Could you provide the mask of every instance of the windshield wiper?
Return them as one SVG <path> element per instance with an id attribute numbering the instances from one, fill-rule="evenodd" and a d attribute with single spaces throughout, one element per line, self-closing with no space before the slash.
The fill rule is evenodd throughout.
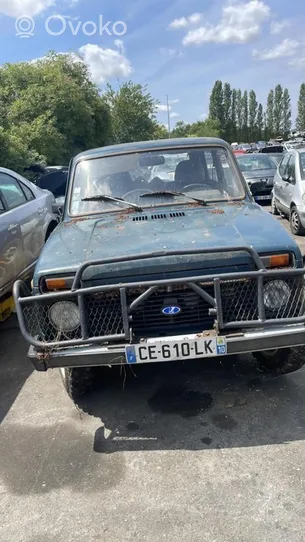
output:
<path id="1" fill-rule="evenodd" d="M 93 201 L 99 202 L 100 201 L 106 201 L 111 203 L 115 203 L 124 204 L 130 207 L 135 209 L 137 211 L 142 212 L 143 210 L 141 207 L 136 204 L 126 201 L 122 198 L 118 198 L 103 194 L 99 194 L 101 195 L 95 195 L 84 198 L 80 201 L 88 202 Z"/>
<path id="2" fill-rule="evenodd" d="M 207 204 L 206 200 L 196 198 L 189 196 L 188 195 L 181 192 L 171 191 L 157 191 L 155 192 L 149 192 L 139 196 L 141 197 L 139 198 L 148 197 L 153 197 L 170 196 L 174 197 L 178 196 L 182 196 L 188 199 L 196 202 L 201 204 L 202 206 L 206 206 Z"/>

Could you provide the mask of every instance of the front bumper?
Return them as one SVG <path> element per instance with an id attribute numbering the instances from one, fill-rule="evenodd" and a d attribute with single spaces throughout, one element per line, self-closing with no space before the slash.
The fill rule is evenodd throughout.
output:
<path id="1" fill-rule="evenodd" d="M 49 352 L 41 353 L 31 346 L 29 350 L 28 356 L 37 371 L 45 371 L 51 368 L 76 367 L 111 366 L 126 364 L 125 349 L 125 344 L 108 346 L 87 346 L 64 348 Z M 259 351 L 263 351 L 291 347 L 298 347 L 305 344 L 305 324 L 301 324 L 290 326 L 283 326 L 276 329 L 272 328 L 261 330 L 257 330 L 249 331 L 244 333 L 223 335 L 226 339 L 227 345 L 227 355 L 233 355 L 246 354 Z M 168 337 L 169 340 L 175 340 L 175 337 Z"/>
<path id="2" fill-rule="evenodd" d="M 134 255 L 129 257 L 87 262 L 78 268 L 71 290 L 31 296 L 24 283 L 18 281 L 14 288 L 16 309 L 22 334 L 31 346 L 29 356 L 37 370 L 44 370 L 54 367 L 113 365 L 126 363 L 124 347 L 163 337 L 177 341 L 177 336 L 226 337 L 228 355 L 305 345 L 305 320 L 304 269 L 266 270 L 262 261 L 252 247 L 240 247 L 175 251 Z M 83 274 L 89 267 L 130 260 L 142 260 L 159 257 L 208 253 L 227 253 L 228 258 L 234 259 L 234 252 L 247 252 L 252 258 L 257 271 L 223 273 L 219 275 L 202 275 L 156 280 L 103 285 L 86 287 L 83 282 Z M 58 301 L 71 301 L 79 307 L 81 316 L 79 328 L 68 336 L 63 330 L 52 328 L 49 316 L 51 307 Z M 275 294 L 270 295 L 270 284 L 276 285 L 278 308 L 270 310 L 267 303 Z M 176 308 L 177 303 L 180 308 L 178 316 L 164 315 L 162 308 Z"/>

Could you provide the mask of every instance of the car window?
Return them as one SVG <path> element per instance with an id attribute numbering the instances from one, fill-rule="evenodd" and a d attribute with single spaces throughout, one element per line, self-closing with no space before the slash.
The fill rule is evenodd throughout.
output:
<path id="1" fill-rule="evenodd" d="M 112 202 L 103 200 L 93 201 L 89 200 L 105 195 L 124 199 L 128 202 L 145 207 L 153 207 L 157 205 L 178 205 L 185 204 L 188 196 L 203 199 L 208 202 L 241 199 L 245 197 L 244 189 L 230 155 L 224 147 L 186 147 L 182 150 L 163 150 L 108 156 L 80 161 L 76 167 L 70 203 L 70 210 L 72 215 L 92 213 L 100 211 L 107 212 L 122 209 L 122 205 L 117 205 Z M 179 194 L 174 197 L 168 191 L 184 192 L 186 196 Z M 171 170 L 167 171 L 167 163 L 171 163 Z M 155 171 L 160 166 L 160 171 Z"/>
<path id="2" fill-rule="evenodd" d="M 304 180 L 305 180 L 305 152 L 301 152 L 300 154 L 299 152 L 300 162 L 300 169 L 301 179 Z"/>
<path id="3" fill-rule="evenodd" d="M 283 158 L 279 167 L 279 172 L 282 177 L 285 175 L 289 160 L 291 156 L 290 154 L 286 154 Z"/>
<path id="4" fill-rule="evenodd" d="M 23 183 L 20 183 L 21 186 L 24 193 L 26 197 L 27 201 L 31 201 L 36 198 L 35 197 L 33 193 L 29 187 Z"/>
<path id="5" fill-rule="evenodd" d="M 291 157 L 289 161 L 287 170 L 287 174 L 294 179 L 295 179 L 295 161 L 296 163 L 295 156 L 293 155 L 291 155 Z"/>
<path id="6" fill-rule="evenodd" d="M 6 174 L 0 173 L 0 189 L 2 193 L 5 202 L 9 210 L 13 209 L 27 202 L 25 195 L 22 190 L 17 180 L 10 176 Z"/>
<path id="7" fill-rule="evenodd" d="M 5 210 L 4 204 L 1 197 L 0 198 L 0 214 L 2 214 Z"/>
<path id="8" fill-rule="evenodd" d="M 239 164 L 240 168 L 243 172 L 248 171 L 254 171 L 268 169 L 275 169 L 275 165 L 271 158 L 267 155 L 263 154 L 250 154 L 246 155 L 237 156 L 237 160 Z"/>

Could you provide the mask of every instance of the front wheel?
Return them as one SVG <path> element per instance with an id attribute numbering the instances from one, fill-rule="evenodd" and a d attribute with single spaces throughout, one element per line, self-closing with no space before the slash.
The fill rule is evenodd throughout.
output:
<path id="1" fill-rule="evenodd" d="M 278 375 L 285 375 L 296 371 L 302 368 L 305 363 L 305 356 L 304 347 L 300 347 L 295 349 L 288 348 L 259 352 L 254 352 L 253 355 L 258 362 L 261 369 L 265 372 Z"/>
<path id="2" fill-rule="evenodd" d="M 291 230 L 294 235 L 304 235 L 305 233 L 305 228 L 302 226 L 300 218 L 296 207 L 295 206 L 291 208 L 290 213 L 290 224 Z"/>
<path id="3" fill-rule="evenodd" d="M 64 386 L 70 398 L 74 401 L 78 399 L 83 396 L 91 390 L 93 383 L 93 372 L 91 368 L 60 368 L 60 372 Z"/>

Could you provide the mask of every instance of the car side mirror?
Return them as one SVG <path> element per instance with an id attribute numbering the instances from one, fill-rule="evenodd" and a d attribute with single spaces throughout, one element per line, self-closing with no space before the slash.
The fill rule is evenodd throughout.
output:
<path id="1" fill-rule="evenodd" d="M 287 174 L 286 174 L 282 176 L 282 180 L 285 182 L 290 182 L 290 176 Z"/>

